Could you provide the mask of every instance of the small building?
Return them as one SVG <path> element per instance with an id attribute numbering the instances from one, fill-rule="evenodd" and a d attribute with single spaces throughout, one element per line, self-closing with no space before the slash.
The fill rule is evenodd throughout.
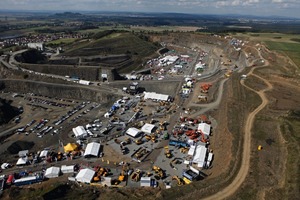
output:
<path id="1" fill-rule="evenodd" d="M 18 157 L 26 157 L 28 155 L 29 151 L 27 150 L 21 150 L 23 151 L 19 151 L 18 155 L 20 156 Z"/>
<path id="2" fill-rule="evenodd" d="M 86 148 L 84 153 L 84 157 L 98 157 L 99 155 L 100 149 L 100 145 L 101 147 L 100 143 L 92 142 L 88 144 Z"/>
<path id="3" fill-rule="evenodd" d="M 60 174 L 60 168 L 58 167 L 49 167 L 51 168 L 47 168 L 45 172 L 45 177 L 50 178 L 57 178 Z"/>
<path id="4" fill-rule="evenodd" d="M 48 155 L 49 151 L 48 150 L 44 150 L 40 152 L 39 157 L 42 158 L 46 158 Z"/>
<path id="5" fill-rule="evenodd" d="M 19 158 L 16 164 L 18 166 L 22 166 L 28 164 L 28 157 L 26 156 L 24 157 Z"/>
<path id="6" fill-rule="evenodd" d="M 207 150 L 207 148 L 206 147 L 202 145 L 198 145 L 196 148 L 194 157 L 193 158 L 193 163 L 196 163 L 198 167 L 202 167 L 200 168 L 204 167 L 205 161 Z"/>
<path id="7" fill-rule="evenodd" d="M 61 167 L 61 171 L 63 174 L 70 173 L 74 173 L 74 167 L 76 166 L 72 165 L 68 166 L 66 165 L 62 165 Z"/>
<path id="8" fill-rule="evenodd" d="M 202 130 L 201 131 L 206 135 L 209 136 L 211 132 L 211 125 L 210 125 L 206 123 L 200 123 L 198 126 L 198 131 Z"/>
<path id="9" fill-rule="evenodd" d="M 85 169 L 80 170 L 76 177 L 76 181 L 83 183 L 91 183 L 92 180 L 95 174 L 95 171 L 94 171 L 90 169 L 87 168 Z"/>
<path id="10" fill-rule="evenodd" d="M 74 133 L 76 138 L 84 138 L 88 136 L 88 134 L 86 130 L 85 130 L 83 126 L 77 126 L 77 127 L 72 129 L 73 133 Z"/>
<path id="11" fill-rule="evenodd" d="M 140 186 L 143 187 L 151 187 L 151 177 L 141 177 L 140 182 Z"/>
<path id="12" fill-rule="evenodd" d="M 144 98 L 145 100 L 149 99 L 159 101 L 168 101 L 169 99 L 169 95 L 159 94 L 158 94 L 154 92 L 144 92 Z"/>
<path id="13" fill-rule="evenodd" d="M 142 132 L 150 134 L 155 131 L 155 125 L 147 123 L 141 128 L 141 130 Z"/>
<path id="14" fill-rule="evenodd" d="M 136 128 L 133 127 L 129 128 L 126 132 L 126 134 L 134 138 L 138 136 L 139 136 L 139 135 L 141 132 L 142 131 Z"/>

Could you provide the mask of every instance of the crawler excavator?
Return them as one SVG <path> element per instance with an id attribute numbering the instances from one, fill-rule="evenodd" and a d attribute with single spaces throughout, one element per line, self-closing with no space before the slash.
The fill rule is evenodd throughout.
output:
<path id="1" fill-rule="evenodd" d="M 184 183 L 183 179 L 182 181 L 178 176 L 174 176 L 173 175 L 172 180 L 176 180 L 177 181 L 177 185 L 180 186 L 182 186 Z"/>

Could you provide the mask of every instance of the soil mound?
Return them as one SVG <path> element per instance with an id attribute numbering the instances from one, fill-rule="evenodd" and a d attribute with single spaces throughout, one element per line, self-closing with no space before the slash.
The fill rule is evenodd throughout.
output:
<path id="1" fill-rule="evenodd" d="M 20 151 L 24 150 L 28 150 L 32 148 L 34 146 L 34 142 L 21 141 L 17 141 L 13 143 L 7 148 L 7 151 L 11 154 L 16 154 Z"/>

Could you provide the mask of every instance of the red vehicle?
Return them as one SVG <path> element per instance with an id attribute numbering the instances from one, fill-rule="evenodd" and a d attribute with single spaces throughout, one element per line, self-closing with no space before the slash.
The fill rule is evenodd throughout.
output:
<path id="1" fill-rule="evenodd" d="M 14 177 L 14 175 L 10 174 L 12 175 L 9 175 L 7 180 L 6 183 L 7 185 L 11 185 L 13 181 Z"/>

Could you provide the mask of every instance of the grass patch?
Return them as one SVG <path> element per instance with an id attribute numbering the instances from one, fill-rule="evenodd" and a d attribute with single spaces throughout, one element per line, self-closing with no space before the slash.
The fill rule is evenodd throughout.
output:
<path id="1" fill-rule="evenodd" d="M 282 53 L 286 55 L 292 59 L 298 67 L 299 69 L 300 63 L 300 44 L 296 43 L 278 42 L 269 41 L 265 41 L 265 42 L 269 49 L 273 51 L 277 51 Z"/>

